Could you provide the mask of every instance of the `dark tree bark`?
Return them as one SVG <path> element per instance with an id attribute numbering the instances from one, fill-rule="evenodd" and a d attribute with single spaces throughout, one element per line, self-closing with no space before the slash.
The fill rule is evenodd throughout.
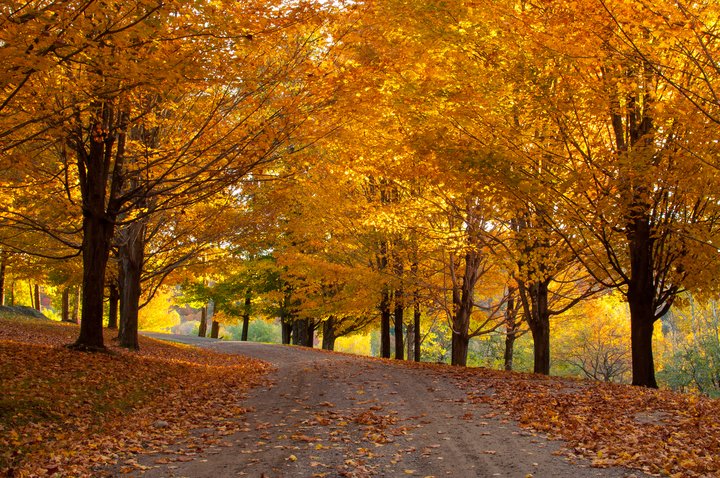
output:
<path id="1" fill-rule="evenodd" d="M 140 298 L 142 293 L 141 280 L 144 259 L 145 231 L 145 224 L 141 222 L 133 222 L 124 229 L 121 238 L 122 242 L 119 248 L 119 259 L 123 272 L 122 276 L 124 283 L 122 289 L 123 298 L 121 302 L 120 321 L 123 325 L 120 329 L 120 346 L 134 350 L 139 350 L 138 331 L 138 319 Z"/>
<path id="2" fill-rule="evenodd" d="M 398 290 L 395 291 L 394 298 L 394 311 L 393 316 L 394 320 L 395 342 L 395 360 L 404 360 L 404 333 L 403 329 L 404 315 L 404 299 L 402 286 L 400 286 Z"/>
<path id="3" fill-rule="evenodd" d="M 533 338 L 534 358 L 534 373 L 538 374 L 549 375 L 550 371 L 550 314 L 548 302 L 549 285 L 550 279 L 534 282 L 527 285 L 519 281 L 519 291 L 525 314 Z"/>
<path id="4" fill-rule="evenodd" d="M 384 358 L 390 358 L 391 354 L 390 347 L 390 320 L 391 316 L 390 303 L 390 293 L 386 286 L 382 293 L 381 302 L 379 307 L 380 311 L 380 355 Z"/>
<path id="5" fill-rule="evenodd" d="M 292 333 L 293 329 L 292 324 L 288 323 L 285 318 L 281 318 L 281 333 L 282 337 L 281 338 L 282 344 L 290 344 L 292 339 Z"/>
<path id="6" fill-rule="evenodd" d="M 80 321 L 80 306 L 82 298 L 82 290 L 81 286 L 77 286 L 71 289 L 74 291 L 73 308 L 71 316 L 71 322 L 78 324 Z"/>
<path id="7" fill-rule="evenodd" d="M 108 329 L 118 329 L 118 317 L 120 297 L 118 288 L 117 284 L 115 280 L 112 280 L 109 286 L 109 293 L 108 298 L 109 302 L 108 313 Z"/>
<path id="8" fill-rule="evenodd" d="M 300 329 L 301 328 L 298 320 L 294 320 L 292 323 L 292 335 L 291 333 L 292 340 L 292 344 L 295 345 L 299 345 L 302 343 L 303 339 L 303 334 Z"/>
<path id="9" fill-rule="evenodd" d="M 451 365 L 465 366 L 467 363 L 467 356 L 470 338 L 469 333 L 470 319 L 474 304 L 474 289 L 479 277 L 479 271 L 482 260 L 480 254 L 474 251 L 470 251 L 465 254 L 464 261 L 465 265 L 461 282 L 460 287 L 453 286 L 453 301 L 454 313 L 452 323 L 452 333 L 451 344 L 452 348 L 451 359 Z"/>
<path id="10" fill-rule="evenodd" d="M 293 344 L 312 348 L 314 340 L 314 325 L 310 319 L 295 319 L 293 322 L 293 329 L 292 333 L 293 339 Z"/>
<path id="11" fill-rule="evenodd" d="M 628 287 L 627 297 L 630 310 L 631 322 L 632 385 L 658 388 L 655 376 L 652 342 L 654 323 L 657 320 L 655 302 L 657 292 L 654 284 L 652 251 L 654 246 L 648 218 L 641 215 L 633 220 L 630 230 L 630 252 L 631 272 Z M 671 300 L 667 305 L 668 310 Z"/>
<path id="12" fill-rule="evenodd" d="M 12 281 L 10 285 L 10 292 L 9 297 L 10 297 L 8 306 L 9 305 L 12 306 L 14 306 L 15 298 L 15 281 Z"/>
<path id="13" fill-rule="evenodd" d="M 413 321 L 409 321 L 406 328 L 406 354 L 407 360 L 414 360 L 414 348 L 415 344 L 414 335 L 415 334 L 414 323 Z"/>
<path id="14" fill-rule="evenodd" d="M 207 304 L 206 304 L 201 308 L 200 313 L 201 314 L 198 334 L 199 337 L 206 337 L 207 333 Z"/>
<path id="15" fill-rule="evenodd" d="M 70 291 L 68 287 L 64 287 L 62 292 L 61 305 L 61 322 L 70 322 L 69 298 L 69 293 Z"/>
<path id="16" fill-rule="evenodd" d="M 246 342 L 248 339 L 248 334 L 249 326 L 251 311 L 251 289 L 247 289 L 244 305 L 244 309 L 242 317 L 243 323 L 242 327 L 241 340 Z"/>
<path id="17" fill-rule="evenodd" d="M 212 320 L 210 337 L 216 339 L 220 338 L 219 337 L 219 333 L 220 325 L 218 321 Z"/>
<path id="18" fill-rule="evenodd" d="M 5 251 L 0 251 L 0 305 L 5 305 L 6 300 L 5 287 L 6 268 L 7 260 Z"/>
<path id="19" fill-rule="evenodd" d="M 41 311 L 40 292 L 40 288 L 39 284 L 36 283 L 34 286 L 34 302 L 35 308 L 37 311 Z"/>
<path id="20" fill-rule="evenodd" d="M 652 338 L 654 322 L 670 309 L 678 289 L 665 280 L 669 270 L 674 269 L 682 274 L 681 269 L 666 265 L 682 260 L 683 255 L 668 259 L 671 253 L 666 251 L 664 256 L 655 257 L 655 243 L 658 239 L 657 229 L 651 218 L 652 212 L 648 197 L 649 186 L 633 179 L 635 172 L 632 167 L 628 170 L 621 170 L 621 192 L 628 205 L 625 228 L 630 258 L 630 274 L 627 278 L 627 298 L 630 309 L 630 346 L 632 358 L 632 384 L 645 387 L 657 388 L 652 347 Z M 656 154 L 650 154 L 656 147 L 654 140 L 656 129 L 651 118 L 653 98 L 646 96 L 641 98 L 630 95 L 626 100 L 629 114 L 624 119 L 617 112 L 611 115 L 617 150 L 620 155 L 645 155 L 655 161 Z M 644 75 L 651 75 L 648 66 L 643 65 Z M 649 162 L 641 167 L 647 167 L 653 164 Z"/>
<path id="21" fill-rule="evenodd" d="M 517 337 L 518 328 L 516 303 L 515 298 L 515 291 L 513 287 L 508 292 L 508 299 L 505 312 L 505 319 L 506 331 L 504 353 L 504 368 L 507 372 L 513 370 L 513 364 L 514 344 Z"/>
<path id="22" fill-rule="evenodd" d="M 418 297 L 416 297 L 416 301 L 414 305 L 414 312 L 413 316 L 414 326 L 414 359 L 417 363 L 421 361 L 421 331 L 420 327 L 421 313 Z"/>
<path id="23" fill-rule="evenodd" d="M 83 255 L 82 312 L 79 337 L 71 347 L 82 350 L 104 350 L 103 333 L 103 312 L 105 273 L 113 238 L 117 207 L 115 199 L 119 194 L 119 178 L 122 156 L 119 145 L 113 175 L 113 181 L 110 187 L 110 198 L 108 202 L 108 184 L 111 172 L 111 165 L 115 135 L 109 132 L 115 126 L 113 108 L 107 101 L 94 105 L 97 117 L 88 134 L 89 148 L 85 144 L 86 133 L 80 126 L 69 142 L 76 151 L 83 213 L 83 240 L 82 247 Z"/>
<path id="24" fill-rule="evenodd" d="M 336 338 L 335 323 L 335 318 L 331 316 L 327 320 L 323 322 L 322 339 L 322 349 L 327 350 L 334 350 L 335 342 Z"/>

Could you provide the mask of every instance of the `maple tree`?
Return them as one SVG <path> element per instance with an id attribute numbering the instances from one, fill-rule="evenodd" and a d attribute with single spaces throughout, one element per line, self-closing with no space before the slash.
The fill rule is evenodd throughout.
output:
<path id="1" fill-rule="evenodd" d="M 82 199 L 83 219 L 82 249 L 85 267 L 81 333 L 76 346 L 84 348 L 102 347 L 102 302 L 105 267 L 116 223 L 126 224 L 117 231 L 124 283 L 121 315 L 133 325 L 140 293 L 139 283 L 143 260 L 143 240 L 148 214 L 172 208 L 177 211 L 226 187 L 258 166 L 275 159 L 293 126 L 290 110 L 303 100 L 302 90 L 291 90 L 288 75 L 302 67 L 309 42 L 280 45 L 274 29 L 312 17 L 302 6 L 290 11 L 274 12 L 265 4 L 260 8 L 232 3 L 224 6 L 238 10 L 232 15 L 215 3 L 171 5 L 138 2 L 115 11 L 105 10 L 93 4 L 82 10 L 74 29 L 105 32 L 102 42 L 83 44 L 83 62 L 59 62 L 46 76 L 38 76 L 36 88 L 27 94 L 38 95 L 38 88 L 58 106 L 51 118 L 43 117 L 31 127 L 55 125 L 44 140 L 54 147 L 47 153 L 67 172 L 73 153 L 77 158 L 77 184 L 64 184 Z M 9 147 L 17 156 L 27 141 L 28 127 Z M 221 58 L 226 51 L 243 61 L 227 62 Z M 277 62 L 269 69 L 266 54 L 272 53 Z M 72 80 L 84 86 L 83 90 L 67 88 Z"/>

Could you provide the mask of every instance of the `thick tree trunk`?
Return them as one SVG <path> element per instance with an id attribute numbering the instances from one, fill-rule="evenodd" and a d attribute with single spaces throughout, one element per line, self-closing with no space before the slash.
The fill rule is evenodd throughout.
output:
<path id="1" fill-rule="evenodd" d="M 120 300 L 118 286 L 114 279 L 109 286 L 109 294 L 108 301 L 109 299 L 108 316 L 108 322 L 107 329 L 118 329 L 118 320 L 119 304 Z"/>
<path id="2" fill-rule="evenodd" d="M 82 313 L 79 336 L 73 348 L 88 350 L 104 349 L 103 334 L 103 308 L 105 273 L 112 238 L 113 226 L 104 218 L 104 214 L 94 211 L 85 213 L 84 218 L 83 262 Z"/>
<path id="3" fill-rule="evenodd" d="M 206 337 L 207 333 L 207 304 L 206 304 L 201 308 L 200 313 L 201 314 L 198 334 L 199 337 Z"/>
<path id="4" fill-rule="evenodd" d="M 64 287 L 62 291 L 61 304 L 61 322 L 70 322 L 69 297 L 69 292 L 70 292 L 68 287 Z"/>
<path id="5" fill-rule="evenodd" d="M 293 329 L 292 334 L 293 340 L 293 344 L 313 348 L 313 323 L 308 319 L 297 319 L 293 321 Z"/>
<path id="6" fill-rule="evenodd" d="M 481 256 L 476 252 L 467 252 L 464 259 L 465 266 L 462 278 L 462 282 L 460 286 L 454 284 L 453 295 L 453 302 L 454 312 L 452 327 L 452 338 L 451 343 L 452 347 L 451 362 L 452 365 L 464 366 L 467 364 L 467 357 L 469 342 L 469 334 L 470 318 L 474 304 L 474 289 L 479 277 L 479 269 L 481 262 Z"/>
<path id="7" fill-rule="evenodd" d="M 420 327 L 421 313 L 419 301 L 416 300 L 414 307 L 414 314 L 413 318 L 414 324 L 414 359 L 417 363 L 421 361 L 421 331 Z"/>
<path id="8" fill-rule="evenodd" d="M 390 347 L 391 340 L 390 339 L 390 319 L 391 315 L 390 304 L 390 293 L 387 287 L 383 290 L 380 306 L 380 350 L 381 357 L 386 358 L 390 358 L 391 354 Z"/>
<path id="9" fill-rule="evenodd" d="M 41 311 L 40 292 L 40 288 L 39 284 L 36 283 L 34 286 L 34 300 L 35 308 L 37 311 Z"/>
<path id="10" fill-rule="evenodd" d="M 652 346 L 652 338 L 656 312 L 655 301 L 656 292 L 653 274 L 653 242 L 650 221 L 645 211 L 635 212 L 631 214 L 628 229 L 631 268 L 627 296 L 631 318 L 632 385 L 657 388 L 655 376 Z M 634 200 L 642 205 L 640 200 Z"/>
<path id="11" fill-rule="evenodd" d="M 243 341 L 248 341 L 248 336 L 249 326 L 251 311 L 251 290 L 247 290 L 244 305 L 244 310 L 242 318 L 243 320 L 241 339 Z"/>
<path id="12" fill-rule="evenodd" d="M 293 329 L 292 324 L 288 323 L 286 318 L 281 318 L 281 338 L 282 344 L 290 344 L 292 339 L 292 333 Z"/>
<path id="13" fill-rule="evenodd" d="M 546 375 L 550 374 L 550 313 L 548 303 L 548 297 L 550 278 L 540 282 L 532 282 L 528 287 L 522 282 L 518 281 L 518 288 L 524 312 L 533 338 L 534 360 L 534 373 Z"/>
<path id="14" fill-rule="evenodd" d="M 466 334 L 457 333 L 457 332 L 453 330 L 451 343 L 452 347 L 451 364 L 458 366 L 466 366 L 469 342 L 469 339 Z"/>
<path id="15" fill-rule="evenodd" d="M 404 360 L 404 333 L 403 329 L 404 315 L 404 301 L 402 285 L 398 290 L 395 291 L 394 298 L 395 303 L 394 306 L 394 314 L 395 348 L 395 360 Z"/>
<path id="16" fill-rule="evenodd" d="M 218 321 L 212 320 L 211 327 L 211 332 L 210 337 L 214 339 L 218 339 L 219 337 L 219 333 L 220 325 Z"/>
<path id="17" fill-rule="evenodd" d="M 292 344 L 298 346 L 296 345 L 301 345 L 304 337 L 301 328 L 299 319 L 292 322 L 292 335 L 291 333 L 292 340 Z"/>
<path id="18" fill-rule="evenodd" d="M 550 375 L 550 326 L 548 304 L 549 281 L 544 281 L 533 284 L 531 288 L 533 307 L 532 320 L 529 321 L 534 345 L 534 373 L 546 375 Z"/>
<path id="19" fill-rule="evenodd" d="M 112 167 L 112 154 L 116 136 L 108 132 L 116 126 L 114 119 L 114 107 L 108 102 L 100 101 L 92 105 L 95 121 L 88 131 L 80 131 L 67 139 L 77 153 L 78 175 L 82 199 L 83 227 L 83 267 L 81 320 L 79 337 L 71 348 L 83 350 L 104 350 L 103 335 L 103 311 L 105 274 L 114 231 L 114 224 L 119 207 L 116 199 L 119 195 L 121 185 L 121 176 L 124 145 L 124 134 L 118 134 L 119 141 L 114 167 Z M 86 137 L 90 147 L 85 146 Z"/>
<path id="20" fill-rule="evenodd" d="M 314 329 L 312 321 L 309 319 L 304 319 L 299 321 L 300 323 L 299 327 L 300 333 L 300 345 L 312 348 L 314 344 Z"/>
<path id="21" fill-rule="evenodd" d="M 550 332 L 548 316 L 543 317 L 545 318 L 533 323 L 530 326 L 534 344 L 534 373 L 545 375 L 549 375 L 550 371 Z"/>
<path id="22" fill-rule="evenodd" d="M 142 221 L 127 225 L 122 235 L 122 243 L 119 249 L 119 256 L 124 284 L 122 290 L 123 297 L 121 303 L 120 320 L 123 325 L 120 330 L 120 346 L 134 350 L 139 350 L 138 331 L 138 324 L 139 306 L 141 294 L 141 277 L 144 259 L 144 245 L 145 225 Z"/>
<path id="23" fill-rule="evenodd" d="M 646 290 L 645 294 L 628 293 L 628 300 L 631 318 L 631 346 L 632 368 L 632 385 L 654 388 L 658 387 L 655 376 L 654 363 L 652 344 L 655 316 L 655 311 L 653 305 L 653 297 Z"/>
<path id="24" fill-rule="evenodd" d="M 335 334 L 335 317 L 330 317 L 325 321 L 323 322 L 322 341 L 322 349 L 327 350 L 334 350 L 335 342 L 336 339 Z"/>

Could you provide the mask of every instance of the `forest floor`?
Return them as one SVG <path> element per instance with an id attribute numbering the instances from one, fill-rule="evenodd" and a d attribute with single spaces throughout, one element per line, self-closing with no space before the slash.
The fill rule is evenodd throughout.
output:
<path id="1" fill-rule="evenodd" d="M 201 347 L 172 344 L 142 337 L 140 353 L 128 352 L 111 345 L 109 354 L 83 354 L 62 348 L 78 334 L 75 326 L 0 318 L 0 476 L 241 477 L 492 477 L 634 477 L 646 476 L 701 477 L 720 476 L 720 406 L 720 402 L 686 394 L 523 374 L 366 358 L 295 347 L 219 341 L 194 337 L 163 336 Z"/>

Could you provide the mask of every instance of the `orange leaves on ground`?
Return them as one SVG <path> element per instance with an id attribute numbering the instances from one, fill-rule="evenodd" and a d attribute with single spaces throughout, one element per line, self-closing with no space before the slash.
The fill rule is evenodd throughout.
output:
<path id="1" fill-rule="evenodd" d="M 505 410 L 523 426 L 569 442 L 570 453 L 587 457 L 598 467 L 621 465 L 664 476 L 681 477 L 717 476 L 720 472 L 720 417 L 717 412 L 720 407 L 720 401 L 687 394 L 622 385 L 544 377 L 479 369 L 439 369 L 443 373 L 451 373 L 461 388 L 467 390 L 472 401 L 486 403 L 500 410 Z"/>
<path id="2" fill-rule="evenodd" d="M 257 360 L 168 344 L 141 337 L 141 352 L 135 353 L 111 346 L 108 354 L 90 354 L 71 351 L 62 346 L 71 342 L 77 334 L 77 327 L 47 322 L 7 319 L 0 319 L 0 380 L 3 390 L 0 400 L 0 475 L 19 476 L 50 476 L 60 471 L 64 476 L 103 476 L 109 466 L 119 463 L 121 472 L 141 468 L 132 457 L 136 453 L 164 451 L 172 444 L 174 453 L 181 455 L 188 449 L 197 450 L 238 429 L 240 423 L 230 419 L 243 413 L 240 400 L 249 387 L 259 384 L 270 366 Z M 204 428 L 203 435 L 191 434 L 191 429 Z M 112 343 L 113 332 L 109 331 L 105 343 Z"/>

